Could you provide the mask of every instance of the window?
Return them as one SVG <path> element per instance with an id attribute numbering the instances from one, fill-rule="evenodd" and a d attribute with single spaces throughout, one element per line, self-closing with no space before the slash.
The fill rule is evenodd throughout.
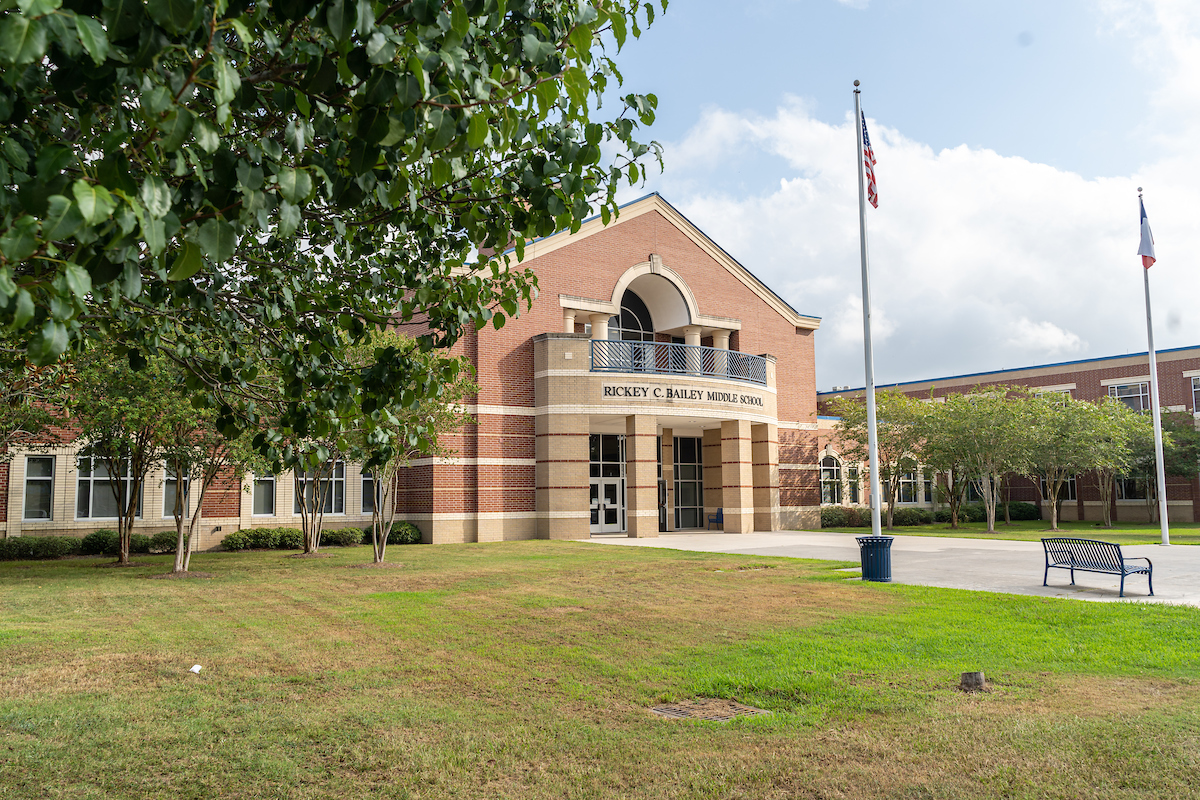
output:
<path id="1" fill-rule="evenodd" d="M 1109 386 L 1109 396 L 1114 397 L 1136 411 L 1145 411 L 1150 409 L 1149 384 L 1145 382 Z"/>
<path id="2" fill-rule="evenodd" d="M 1192 377 L 1191 380 L 1193 400 L 1193 412 L 1200 412 L 1200 377 Z"/>
<path id="3" fill-rule="evenodd" d="M 362 493 L 361 512 L 364 514 L 372 514 L 375 512 L 377 503 L 381 501 L 381 487 L 377 487 L 374 482 L 372 473 L 363 470 L 361 477 L 362 487 Z"/>
<path id="4" fill-rule="evenodd" d="M 263 475 L 255 475 L 254 482 L 252 506 L 252 514 L 260 516 L 273 516 L 275 512 L 275 500 L 276 480 L 274 474 L 265 474 Z"/>
<path id="5" fill-rule="evenodd" d="M 1145 479 L 1135 478 L 1127 478 L 1119 477 L 1115 479 L 1118 500 L 1143 500 L 1147 499 L 1147 487 Z"/>
<path id="6" fill-rule="evenodd" d="M 165 470 L 163 501 L 163 517 L 174 517 L 175 505 L 178 494 L 180 481 L 176 479 L 172 469 L 168 465 Z M 182 506 L 183 516 L 188 516 L 189 511 L 188 504 L 190 484 L 189 476 L 185 473 L 182 478 L 183 492 Z"/>
<path id="7" fill-rule="evenodd" d="M 841 478 L 842 472 L 841 465 L 838 459 L 832 456 L 827 456 L 820 461 L 821 504 L 826 505 L 840 505 L 842 497 L 842 487 Z"/>
<path id="8" fill-rule="evenodd" d="M 675 529 L 701 528 L 704 523 L 703 448 L 702 438 L 697 437 L 674 437 L 674 464 Z"/>
<path id="9" fill-rule="evenodd" d="M 901 475 L 899 485 L 898 498 L 898 502 L 903 503 L 913 503 L 918 502 L 918 492 L 919 480 L 916 472 L 909 472 Z"/>
<path id="10" fill-rule="evenodd" d="M 1076 477 L 1072 474 L 1062 485 L 1059 492 L 1059 500 L 1068 500 L 1073 501 L 1077 500 Z M 1040 491 L 1043 499 L 1048 499 L 1048 493 L 1047 484 L 1044 477 L 1040 479 Z"/>
<path id="11" fill-rule="evenodd" d="M 860 483 L 859 468 L 856 466 L 851 466 L 846 468 L 849 496 L 849 502 L 852 504 L 860 504 Z"/>
<path id="12" fill-rule="evenodd" d="M 1036 397 L 1048 397 L 1052 399 L 1057 399 L 1063 402 L 1072 398 L 1072 389 L 1047 389 L 1035 388 L 1034 393 Z"/>
<path id="13" fill-rule="evenodd" d="M 924 502 L 931 505 L 934 501 L 934 497 L 933 482 L 931 474 L 927 472 L 923 476 L 923 492 Z"/>
<path id="14" fill-rule="evenodd" d="M 651 342 L 655 341 L 653 322 L 649 311 L 643 300 L 634 292 L 627 290 L 622 296 L 620 316 L 610 317 L 607 337 L 612 340 L 637 341 Z"/>
<path id="15" fill-rule="evenodd" d="M 120 492 L 126 508 L 131 500 L 131 489 L 133 480 L 129 473 L 128 461 L 121 462 L 120 475 L 110 476 L 108 467 L 102 458 L 84 454 L 78 457 L 76 519 L 116 519 L 119 515 L 118 492 Z M 140 519 L 144 484 L 141 483 L 136 503 L 136 516 Z"/>
<path id="16" fill-rule="evenodd" d="M 345 514 L 345 464 L 339 461 L 334 464 L 327 477 L 321 480 L 321 490 L 324 495 L 323 513 L 332 514 Z M 316 482 L 316 474 L 312 471 L 296 474 L 296 482 L 294 504 L 294 514 L 301 514 L 301 497 L 307 501 L 306 506 L 311 507 L 314 498 L 313 494 Z"/>
<path id="17" fill-rule="evenodd" d="M 23 516 L 24 520 L 52 520 L 52 507 L 54 464 L 54 456 L 28 456 L 26 460 L 24 509 Z"/>

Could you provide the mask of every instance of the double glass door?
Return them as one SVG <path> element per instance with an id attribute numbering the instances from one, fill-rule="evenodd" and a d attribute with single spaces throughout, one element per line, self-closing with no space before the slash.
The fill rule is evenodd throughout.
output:
<path id="1" fill-rule="evenodd" d="M 592 533 L 617 533 L 625 530 L 624 485 L 624 479 L 602 479 L 592 480 L 590 490 L 590 520 Z"/>

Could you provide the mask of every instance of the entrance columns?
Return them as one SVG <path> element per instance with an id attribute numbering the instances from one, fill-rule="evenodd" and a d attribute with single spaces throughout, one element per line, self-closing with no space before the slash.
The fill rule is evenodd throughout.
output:
<path id="1" fill-rule="evenodd" d="M 590 537 L 589 510 L 589 440 L 590 420 L 587 415 L 543 414 L 535 417 L 535 488 L 537 519 L 537 537 L 543 539 L 585 539 Z"/>
<path id="2" fill-rule="evenodd" d="M 699 375 L 703 370 L 702 354 L 699 348 L 701 341 L 701 328 L 697 326 L 687 326 L 683 328 L 685 344 L 690 348 L 685 351 L 685 365 L 687 371 Z"/>
<path id="3" fill-rule="evenodd" d="M 725 352 L 718 352 L 714 353 L 714 374 L 721 376 L 728 375 L 729 361 L 728 351 L 731 331 L 726 330 L 713 330 L 713 346 L 716 350 Z"/>
<path id="4" fill-rule="evenodd" d="M 596 340 L 608 340 L 608 322 L 611 316 L 607 314 L 591 314 L 589 318 L 591 325 L 591 339 Z"/>
<path id="5" fill-rule="evenodd" d="M 574 333 L 577 313 L 574 309 L 564 309 L 563 314 L 563 331 L 566 333 Z"/>
<path id="6" fill-rule="evenodd" d="M 779 481 L 778 458 L 778 441 L 777 424 L 751 424 L 753 472 L 754 529 L 760 531 L 774 531 L 780 529 Z"/>
<path id="7" fill-rule="evenodd" d="M 638 414 L 626 416 L 626 478 L 627 534 L 630 538 L 658 537 L 657 470 L 657 420 L 655 416 Z"/>
<path id="8" fill-rule="evenodd" d="M 751 422 L 743 420 L 726 420 L 721 423 L 720 438 L 722 501 L 724 510 L 724 531 L 730 533 L 752 533 L 755 528 L 754 482 L 751 434 Z"/>

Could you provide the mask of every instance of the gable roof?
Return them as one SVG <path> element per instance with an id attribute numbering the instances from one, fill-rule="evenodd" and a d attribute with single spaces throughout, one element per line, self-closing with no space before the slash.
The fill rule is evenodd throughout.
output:
<path id="1" fill-rule="evenodd" d="M 619 206 L 618 211 L 606 227 L 599 214 L 586 219 L 577 232 L 562 231 L 530 241 L 525 247 L 525 261 L 533 259 L 647 213 L 658 212 L 704 252 L 752 291 L 769 306 L 796 327 L 815 330 L 819 327 L 821 318 L 816 316 L 801 314 L 684 216 L 658 193 L 654 192 Z M 512 248 L 505 252 L 514 252 Z"/>

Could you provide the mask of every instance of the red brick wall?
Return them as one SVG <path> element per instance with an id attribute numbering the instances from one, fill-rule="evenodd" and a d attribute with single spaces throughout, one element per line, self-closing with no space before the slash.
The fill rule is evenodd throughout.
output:
<path id="1" fill-rule="evenodd" d="M 10 474 L 9 463 L 7 462 L 0 462 L 0 496 L 7 498 L 9 495 L 9 478 Z M 8 502 L 7 501 L 0 503 L 0 522 L 7 522 L 7 512 Z"/>
<path id="2" fill-rule="evenodd" d="M 241 477 L 227 472 L 217 477 L 207 491 L 204 498 L 202 509 L 203 516 L 209 518 L 228 518 L 240 516 L 241 509 L 242 487 Z"/>

